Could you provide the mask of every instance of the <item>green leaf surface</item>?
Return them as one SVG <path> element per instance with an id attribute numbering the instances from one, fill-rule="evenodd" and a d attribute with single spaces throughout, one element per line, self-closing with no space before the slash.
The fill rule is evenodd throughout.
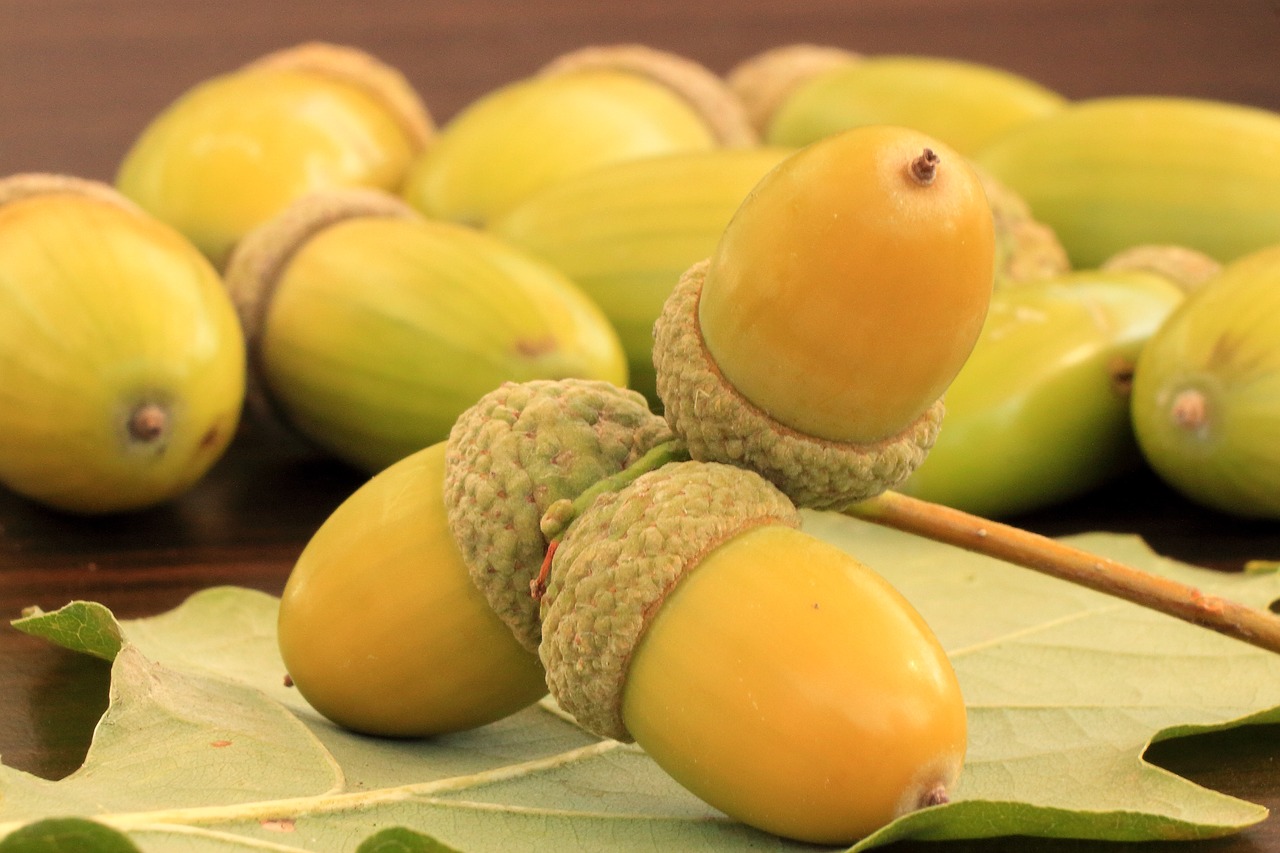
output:
<path id="1" fill-rule="evenodd" d="M 124 834 L 143 851 L 479 851 L 495 849 L 663 851 L 673 849 L 811 851 L 816 849 L 751 830 L 714 811 L 674 783 L 639 748 L 588 736 L 547 701 L 476 731 L 417 741 L 371 739 L 340 730 L 315 713 L 285 681 L 274 634 L 277 599 L 259 592 L 224 586 L 203 591 L 165 615 L 118 622 L 102 607 L 80 602 L 18 620 L 20 629 L 73 649 L 109 658 L 116 637 L 110 701 L 81 770 L 55 783 L 0 765 L 0 838 L 49 817 L 89 817 Z M 1193 839 L 1232 833 L 1266 818 L 1265 808 L 1207 790 L 1145 762 L 1141 755 L 1153 740 L 1249 723 L 1280 723 L 1280 657 L 1160 614 L 1004 563 L 834 514 L 808 513 L 805 528 L 853 553 L 896 585 L 928 620 L 951 655 L 970 709 L 970 746 L 963 777 L 951 803 L 910 814 L 849 849 L 861 850 L 903 839 L 937 840 L 1017 835 L 1119 840 Z M 1134 537 L 1092 534 L 1071 543 L 1261 608 L 1280 597 L 1280 573 L 1211 573 L 1159 557 Z"/>

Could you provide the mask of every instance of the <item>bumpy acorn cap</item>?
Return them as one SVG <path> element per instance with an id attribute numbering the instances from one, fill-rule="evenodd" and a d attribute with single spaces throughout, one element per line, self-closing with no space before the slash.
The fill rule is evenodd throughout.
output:
<path id="1" fill-rule="evenodd" d="M 718 546 L 751 529 L 774 524 L 800 528 L 801 518 L 793 503 L 756 473 L 720 463 L 678 462 L 642 475 L 626 488 L 600 496 L 571 524 L 553 557 L 549 583 L 541 603 L 545 638 L 539 650 L 552 696 L 584 728 L 600 736 L 631 742 L 621 714 L 621 699 L 631 658 L 647 627 L 678 582 Z"/>
<path id="2" fill-rule="evenodd" d="M 420 153 L 434 137 L 436 128 L 430 112 L 413 87 L 398 70 L 360 49 L 317 41 L 304 43 L 267 54 L 243 66 L 243 70 L 270 69 L 297 70 L 324 76 L 356 86 L 388 110 L 406 134 L 414 151 Z"/>
<path id="3" fill-rule="evenodd" d="M 798 506 L 821 509 L 840 509 L 895 487 L 919 466 L 936 439 L 945 407 L 940 399 L 897 435 L 869 445 L 841 442 L 809 436 L 780 423 L 737 391 L 720 371 L 706 347 L 698 322 L 698 306 L 709 263 L 706 259 L 690 267 L 676 285 L 656 323 L 653 355 L 657 378 L 657 390 L 673 433 L 685 441 L 692 459 L 723 462 L 754 469 L 780 489 Z"/>
<path id="4" fill-rule="evenodd" d="M 759 140 L 740 101 L 720 77 L 696 61 L 665 51 L 637 44 L 618 44 L 586 47 L 561 55 L 542 68 L 538 74 L 549 75 L 596 69 L 624 71 L 645 77 L 666 87 L 689 103 L 703 119 L 720 144 L 727 147 L 749 147 L 758 144 Z"/>
<path id="5" fill-rule="evenodd" d="M 1036 219 L 1026 201 L 1017 193 L 986 170 L 969 162 L 979 179 L 991 208 L 996 239 L 996 285 L 1016 284 L 1048 278 L 1069 272 L 1071 267 L 1066 249 L 1052 228 Z"/>
<path id="6" fill-rule="evenodd" d="M 265 386 L 261 362 L 262 335 L 277 285 L 295 254 L 310 240 L 328 227 L 353 218 L 382 217 L 421 219 L 421 215 L 401 199 L 383 191 L 369 188 L 346 188 L 321 191 L 302 196 L 273 217 L 246 233 L 235 245 L 227 263 L 223 281 L 239 316 L 248 349 L 249 374 L 245 399 L 261 413 L 272 414 L 286 423 L 288 419 L 272 404 Z"/>
<path id="7" fill-rule="evenodd" d="M 643 395 L 599 380 L 565 379 L 504 383 L 462 414 L 455 423 L 448 439 L 445 464 L 445 497 L 449 526 L 474 582 L 524 647 L 534 652 L 542 636 L 537 603 L 530 594 L 530 583 L 539 573 L 548 545 L 541 529 L 541 517 L 555 502 L 574 499 L 599 480 L 622 471 L 651 449 L 672 438 L 664 419 L 651 412 Z"/>
<path id="8" fill-rule="evenodd" d="M 122 209 L 141 214 L 141 208 L 110 185 L 99 181 L 55 173 L 32 172 L 15 174 L 0 179 L 0 206 L 30 197 L 65 194 L 86 197 L 114 205 Z"/>
<path id="9" fill-rule="evenodd" d="M 1166 244 L 1144 244 L 1121 250 L 1103 262 L 1101 269 L 1125 271 L 1132 270 L 1152 272 L 1168 279 L 1188 293 L 1195 291 L 1217 276 L 1222 270 L 1222 265 L 1215 259 L 1197 250 L 1185 246 Z"/>
<path id="10" fill-rule="evenodd" d="M 790 96 L 804 84 L 825 72 L 851 64 L 862 58 L 859 54 L 842 48 L 804 43 L 797 43 L 770 48 L 742 61 L 729 70 L 725 76 L 726 83 L 743 104 L 750 122 L 759 135 L 764 136 L 773 117 Z"/>

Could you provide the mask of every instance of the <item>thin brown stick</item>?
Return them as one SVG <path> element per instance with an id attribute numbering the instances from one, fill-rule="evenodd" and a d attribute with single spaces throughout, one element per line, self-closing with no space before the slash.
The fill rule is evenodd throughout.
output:
<path id="1" fill-rule="evenodd" d="M 844 510 L 848 515 L 991 556 L 1102 592 L 1218 632 L 1272 652 L 1280 653 L 1280 615 L 1205 593 L 1196 588 L 1064 544 L 1056 540 L 950 508 L 889 491 Z"/>

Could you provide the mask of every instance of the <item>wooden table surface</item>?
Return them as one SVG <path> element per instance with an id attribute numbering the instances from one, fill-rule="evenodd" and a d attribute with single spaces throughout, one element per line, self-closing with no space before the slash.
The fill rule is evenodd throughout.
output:
<path id="1" fill-rule="evenodd" d="M 337 0 L 227 0 L 206 4 L 150 0 L 0 0 L 0 174 L 32 170 L 57 171 L 110 180 L 123 151 L 145 122 L 189 86 L 275 48 L 314 38 L 361 46 L 403 70 L 441 121 L 486 90 L 530 72 L 560 52 L 592 43 L 641 42 L 681 53 L 720 71 L 761 49 L 795 40 L 831 44 L 869 53 L 917 52 L 973 59 L 1016 70 L 1073 97 L 1121 93 L 1182 94 L 1225 99 L 1280 110 L 1280 5 L 1274 0 L 964 0 L 789 0 L 773 3 L 547 0 L 508 4 L 497 0 L 372 0 L 344 3 Z M 207 585 L 231 583 L 278 593 L 296 556 L 317 526 L 364 478 L 265 423 L 249 417 L 227 455 L 193 491 L 164 507 L 120 517 L 85 519 L 45 511 L 0 488 L 0 754 L 5 764 L 55 779 L 77 768 L 106 700 L 107 665 L 27 638 L 7 625 L 28 604 L 53 609 L 73 599 L 99 600 L 124 619 L 161 612 Z M 1194 507 L 1141 472 L 1085 500 L 1018 520 L 1024 527 L 1051 534 L 1103 529 L 1141 533 L 1163 554 L 1228 571 L 1255 557 L 1280 558 L 1280 524 L 1237 521 Z M 1226 839 L 1177 845 L 1185 853 L 1280 851 L 1280 725 L 1161 743 L 1148 754 L 1153 760 L 1207 786 L 1266 805 L 1279 813 L 1251 831 Z M 1004 839 L 976 844 L 904 845 L 899 849 L 1059 851 L 1170 849 L 1168 845 L 1125 845 Z"/>

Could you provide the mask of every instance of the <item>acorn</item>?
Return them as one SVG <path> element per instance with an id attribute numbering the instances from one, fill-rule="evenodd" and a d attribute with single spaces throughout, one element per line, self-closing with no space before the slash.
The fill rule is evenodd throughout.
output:
<path id="1" fill-rule="evenodd" d="M 278 615 L 278 645 L 291 682 L 316 711 L 340 726 L 366 734 L 397 737 L 423 737 L 474 728 L 498 720 L 537 700 L 546 690 L 539 657 L 521 647 L 473 584 L 447 523 L 444 499 L 445 444 L 438 443 L 415 453 L 381 471 L 342 502 L 308 541 L 285 583 Z"/>
<path id="2" fill-rule="evenodd" d="M 379 191 L 347 189 L 307 195 L 244 237 L 231 258 L 225 279 L 246 328 L 258 399 L 314 444 L 352 464 L 372 472 L 447 437 L 458 415 L 502 382 L 543 378 L 582 377 L 626 384 L 625 356 L 616 334 L 598 308 L 557 270 L 494 237 L 457 224 L 426 219 L 396 197 Z"/>
<path id="3" fill-rule="evenodd" d="M 893 487 L 917 467 L 936 437 L 943 409 L 940 396 L 963 364 L 979 335 L 993 286 L 994 242 L 992 215 L 978 177 L 959 154 L 931 137 L 903 127 L 857 128 L 809 145 L 781 162 L 752 191 L 729 223 L 710 259 L 694 264 L 677 284 L 655 327 L 654 361 L 666 418 L 696 460 L 729 462 L 758 470 L 801 506 L 840 508 Z"/>
<path id="4" fill-rule="evenodd" d="M 1131 403 L 1132 421 L 1143 456 L 1160 477 L 1192 501 L 1227 513 L 1250 518 L 1280 519 L 1280 355 L 1280 246 L 1270 246 L 1228 263 L 1212 281 L 1192 294 L 1155 334 L 1137 361 Z"/>
<path id="5" fill-rule="evenodd" d="M 1181 288 L 1162 276 L 1143 270 L 1086 270 L 1026 283 L 994 293 L 984 327 L 970 356 L 947 390 L 945 426 L 924 462 L 898 488 L 898 492 L 988 518 L 1000 518 L 1045 508 L 1085 494 L 1141 465 L 1129 417 L 1129 399 L 1135 363 L 1145 344 L 1185 297 Z"/>
<path id="6" fill-rule="evenodd" d="M 760 147 L 674 153 L 610 164 L 558 182 L 534 194 L 488 224 L 490 231 L 558 268 L 599 305 L 617 331 L 628 356 L 629 386 L 644 393 L 654 407 L 658 406 L 652 357 L 653 325 L 680 274 L 693 263 L 709 255 L 737 207 L 765 173 L 790 153 L 787 149 Z"/>
<path id="7" fill-rule="evenodd" d="M 236 432 L 244 396 L 245 349 L 235 313 L 215 269 L 181 234 L 142 211 L 106 184 L 61 175 L 19 174 L 0 180 L 0 483 L 46 506 L 77 513 L 104 513 L 138 509 L 162 503 L 191 488 L 218 459 Z"/>
<path id="8" fill-rule="evenodd" d="M 449 434 L 445 486 L 450 528 L 475 585 L 482 590 L 491 606 L 526 650 L 536 651 L 542 634 L 538 606 L 530 594 L 531 585 L 540 574 L 549 542 L 559 531 L 552 520 L 572 509 L 572 501 L 642 462 L 656 466 L 668 460 L 672 437 L 664 419 L 652 413 L 642 395 L 602 381 L 566 379 L 505 383 L 483 397 L 460 416 Z"/>
<path id="9" fill-rule="evenodd" d="M 434 121 L 414 89 L 397 70 L 359 49 L 313 41 L 269 54 L 235 71 L 206 80 L 181 95 L 148 124 L 124 156 L 116 180 L 117 188 L 141 206 L 186 235 L 221 269 L 235 243 L 249 230 L 269 219 L 302 195 L 331 188 L 369 187 L 398 193 L 410 165 L 434 136 Z"/>
<path id="10" fill-rule="evenodd" d="M 942 57 L 914 55 L 865 55 L 810 68 L 800 83 L 792 83 L 785 98 L 781 98 L 765 122 L 762 138 L 769 144 L 800 146 L 854 127 L 878 124 L 906 125 L 937 138 L 968 157 L 1013 128 L 1058 111 L 1067 101 L 1062 95 L 1022 75 L 990 65 Z"/>
<path id="11" fill-rule="evenodd" d="M 553 697 L 585 728 L 600 736 L 635 742 L 680 784 L 730 817 L 771 833 L 811 843 L 847 844 L 915 809 L 945 803 L 960 774 L 966 747 L 966 711 L 953 668 L 925 621 L 887 582 L 846 553 L 799 530 L 801 517 L 785 496 L 752 471 L 717 463 L 681 462 L 643 474 L 622 490 L 601 495 L 570 525 L 552 559 L 548 586 L 541 602 L 545 633 L 540 651 Z"/>
<path id="12" fill-rule="evenodd" d="M 1074 267 L 1098 267 L 1115 253 L 1141 244 L 1172 244 L 1194 249 L 1222 263 L 1274 243 L 1280 233 L 1280 208 L 1274 201 L 1280 194 L 1280 113 L 1205 99 L 1128 96 L 1078 101 L 1035 121 L 1020 125 L 987 144 L 975 156 L 976 161 L 1024 198 L 1039 219 L 1053 229 L 1067 249 Z"/>
<path id="13" fill-rule="evenodd" d="M 1219 275 L 1222 269 L 1222 264 L 1205 253 L 1183 246 L 1168 244 L 1143 244 L 1124 249 L 1111 256 L 1102 263 L 1100 268 L 1107 271 L 1138 270 L 1153 272 L 1176 284 L 1188 293 L 1195 291 Z"/>
<path id="14" fill-rule="evenodd" d="M 559 57 L 537 73 L 494 90 L 469 105 L 442 128 L 437 140 L 416 162 L 403 190 L 404 197 L 416 208 L 433 217 L 482 226 L 540 188 L 606 164 L 667 153 L 754 145 L 757 141 L 740 104 L 720 78 L 696 62 L 668 52 L 637 45 L 616 45 L 581 49 Z"/>

